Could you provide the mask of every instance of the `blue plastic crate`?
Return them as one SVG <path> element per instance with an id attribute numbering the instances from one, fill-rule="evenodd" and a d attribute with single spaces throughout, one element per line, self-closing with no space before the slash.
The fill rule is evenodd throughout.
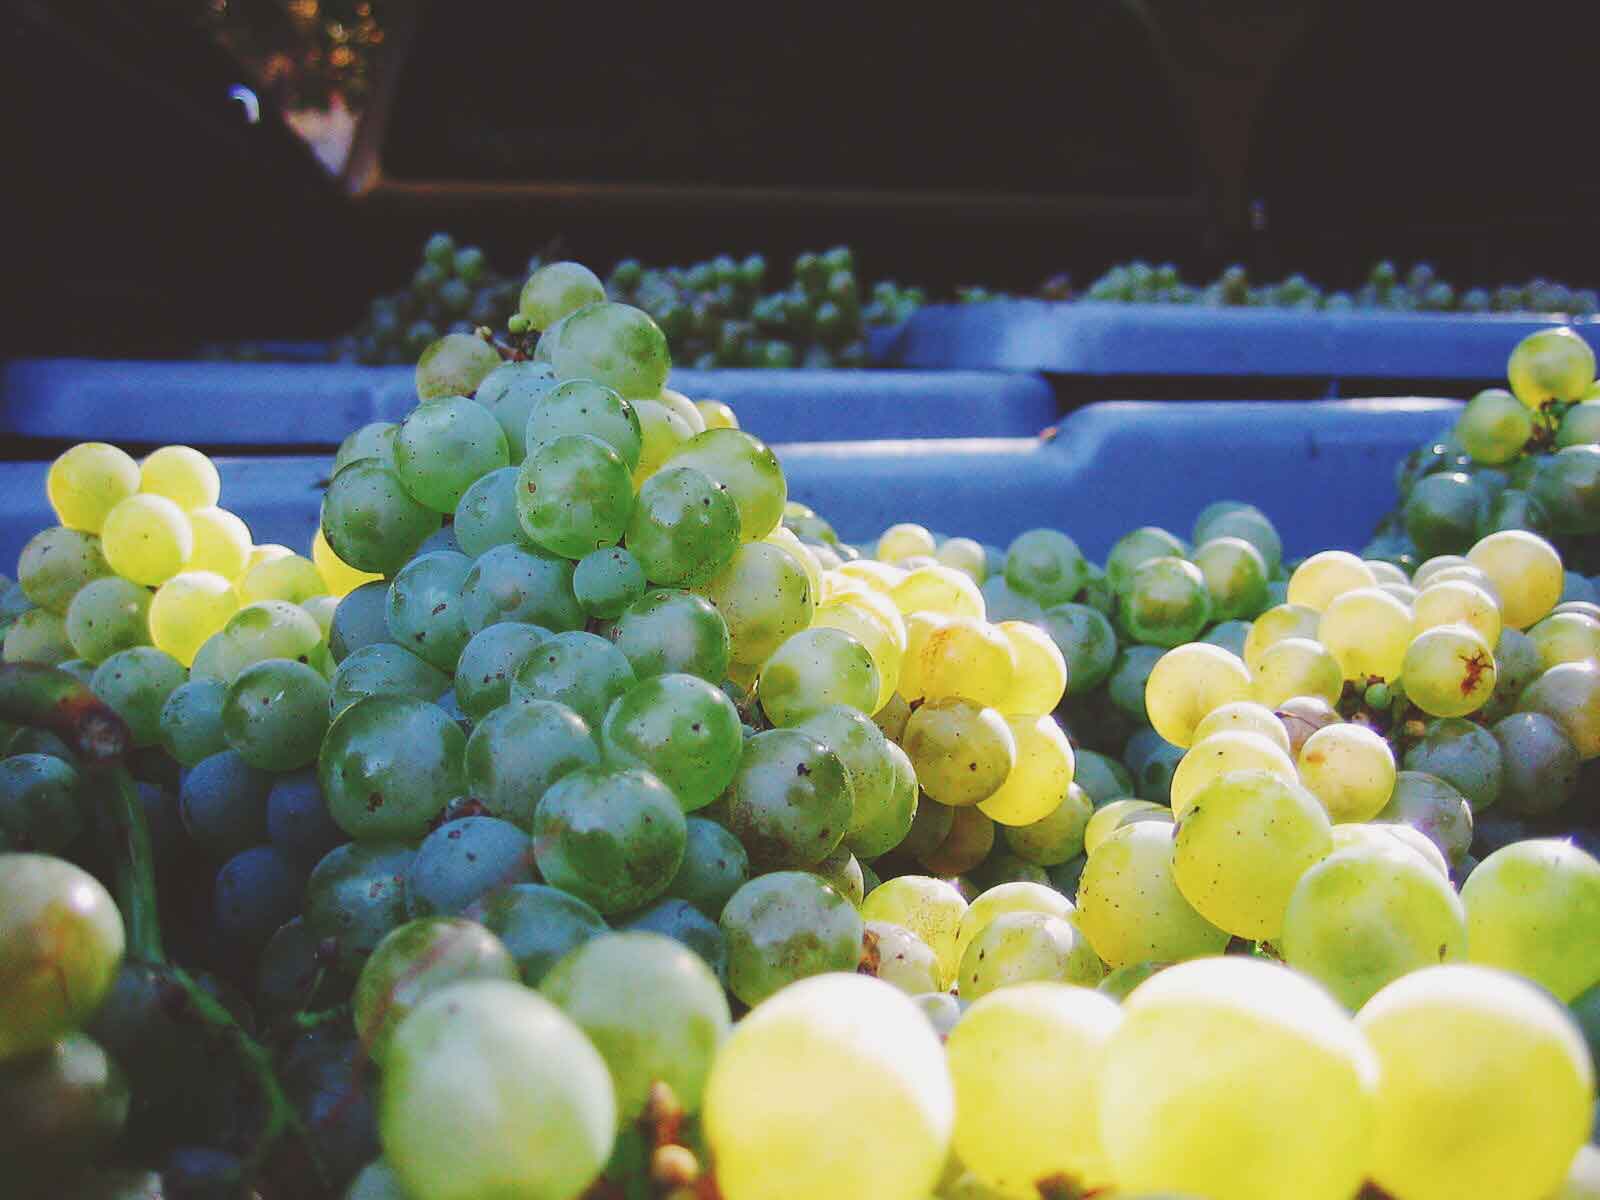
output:
<path id="1" fill-rule="evenodd" d="M 364 422 L 401 419 L 416 403 L 413 368 L 328 364 L 180 362 L 127 362 L 75 359 L 15 360 L 0 373 L 0 435 L 51 440 L 99 440 L 148 444 L 178 442 L 213 447 L 331 447 Z M 695 399 L 718 398 L 734 406 L 743 427 L 767 441 L 847 440 L 894 437 L 1027 436 L 1047 427 L 1058 414 L 1051 387 L 1036 375 L 1008 372 L 832 370 L 684 370 L 673 372 L 672 384 Z"/>
<path id="2" fill-rule="evenodd" d="M 1502 381 L 1510 350 L 1528 333 L 1570 322 L 1537 316 L 1354 312 L 1341 313 L 1174 305 L 1014 300 L 922 308 L 902 325 L 874 340 L 874 351 L 884 363 L 904 368 L 1036 371 L 1069 376 L 1305 379 L 1335 387 L 1346 380 L 1459 381 L 1464 385 Z M 1600 346 L 1600 322 L 1589 319 L 1569 323 L 1592 345 Z"/>
<path id="3" fill-rule="evenodd" d="M 1270 402 L 1111 403 L 1087 406 L 1063 419 L 1056 437 L 861 441 L 778 445 L 792 498 L 812 506 L 849 541 L 868 541 L 894 521 L 916 520 L 944 534 L 969 536 L 1002 545 L 1027 528 L 1050 525 L 1070 533 L 1090 556 L 1101 560 L 1117 537 L 1140 525 L 1157 523 L 1185 537 L 1201 507 L 1221 497 L 1256 503 L 1274 519 L 1290 556 L 1331 547 L 1360 548 L 1395 501 L 1395 466 L 1411 448 L 1448 430 L 1461 406 L 1453 401 L 1404 398 L 1360 401 Z M 322 456 L 222 458 L 223 504 L 246 518 L 259 542 L 278 541 L 304 553 L 309 544 L 330 459 Z M 27 537 L 53 521 L 44 496 L 45 462 L 0 463 L 0 568 L 9 571 Z"/>

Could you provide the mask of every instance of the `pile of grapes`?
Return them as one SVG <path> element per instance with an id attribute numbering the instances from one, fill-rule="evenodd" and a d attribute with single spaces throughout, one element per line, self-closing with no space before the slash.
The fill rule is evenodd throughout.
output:
<path id="1" fill-rule="evenodd" d="M 174 446 L 138 463 L 103 443 L 75 446 L 51 467 L 48 494 L 61 524 L 30 541 L 2 601 L 0 864 L 0 1178 L 20 1197 L 666 1198 L 900 1200 L 1145 1196 L 1545 1200 L 1598 1194 L 1594 1056 L 1600 1052 L 1600 606 L 1548 539 L 1505 528 L 1423 561 L 1329 550 L 1290 564 L 1265 513 L 1225 500 L 1199 514 L 1191 545 L 1159 528 L 1133 530 L 1097 565 L 1063 532 L 1036 528 L 1002 549 L 904 524 L 857 548 L 788 494 L 780 461 L 724 407 L 667 389 L 668 338 L 578 263 L 533 272 L 503 341 L 448 333 L 421 353 L 411 414 L 354 431 L 339 449 L 309 554 L 254 545 L 202 455 Z"/>

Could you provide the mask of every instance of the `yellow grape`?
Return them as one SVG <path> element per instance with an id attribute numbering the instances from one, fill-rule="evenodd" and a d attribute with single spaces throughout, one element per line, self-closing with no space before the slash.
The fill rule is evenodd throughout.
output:
<path id="1" fill-rule="evenodd" d="M 339 603 L 339 598 L 328 593 L 310 598 L 300 604 L 301 608 L 313 617 L 321 631 L 322 640 L 325 644 L 330 637 L 332 619 Z M 331 662 L 331 658 L 325 661 Z"/>
<path id="2" fill-rule="evenodd" d="M 635 489 L 657 471 L 696 432 L 681 414 L 654 400 L 630 400 L 639 420 L 641 429 L 641 451 L 639 464 L 632 474 Z"/>
<path id="3" fill-rule="evenodd" d="M 1246 637 L 1243 658 L 1248 668 L 1253 672 L 1257 670 L 1261 655 L 1275 642 L 1291 637 L 1312 638 L 1316 636 L 1321 616 L 1320 611 L 1303 605 L 1281 604 L 1266 611 L 1254 620 Z"/>
<path id="4" fill-rule="evenodd" d="M 907 615 L 904 622 L 907 636 L 906 652 L 903 659 L 898 691 L 908 701 L 920 700 L 924 696 L 920 662 L 922 649 L 935 631 L 943 626 L 949 618 L 929 611 L 918 611 Z"/>
<path id="5" fill-rule="evenodd" d="M 1337 661 L 1345 680 L 1363 680 L 1370 677 L 1386 680 L 1397 678 L 1412 634 L 1412 613 L 1402 601 L 1380 587 L 1356 589 L 1339 595 L 1326 608 L 1317 627 L 1316 638 Z"/>
<path id="6" fill-rule="evenodd" d="M 1600 621 L 1583 613 L 1575 612 L 1552 613 L 1529 629 L 1529 635 L 1538 651 L 1542 666 L 1547 669 L 1565 662 L 1600 661 Z"/>
<path id="7" fill-rule="evenodd" d="M 1418 593 L 1416 588 L 1408 584 L 1385 582 L 1378 584 L 1380 590 L 1398 600 L 1409 608 L 1413 604 Z"/>
<path id="8" fill-rule="evenodd" d="M 828 573 L 859 581 L 888 597 L 903 580 L 909 572 L 890 564 L 863 558 L 844 563 Z"/>
<path id="9" fill-rule="evenodd" d="M 886 921 L 909 929 L 933 950 L 939 960 L 942 988 L 946 988 L 955 980 L 960 958 L 957 948 L 960 926 L 969 905 L 960 891 L 946 881 L 923 875 L 904 875 L 887 880 L 868 892 L 861 907 L 862 919 Z"/>
<path id="10" fill-rule="evenodd" d="M 1374 559 L 1363 560 L 1378 582 L 1379 586 L 1389 583 L 1408 585 L 1410 580 L 1406 573 L 1399 567 L 1387 561 Z"/>
<path id="11" fill-rule="evenodd" d="M 1097 1106 L 1105 1049 L 1122 1018 L 1117 1003 L 1093 990 L 1060 983 L 1023 983 L 994 992 L 975 1002 L 949 1034 L 945 1049 L 957 1100 L 953 1150 L 967 1168 L 1006 1195 L 1030 1195 L 1037 1180 L 1063 1178 L 1094 1187 L 1109 1182 L 1100 1141 Z"/>
<path id="12" fill-rule="evenodd" d="M 928 797 L 940 803 L 958 807 L 976 805 L 993 795 L 1005 782 L 1017 762 L 1017 744 L 1005 718 L 994 709 L 959 698 L 949 697 L 925 702 L 909 717 L 902 738 L 902 747 L 913 764 L 919 784 Z"/>
<path id="13" fill-rule="evenodd" d="M 1427 714 L 1437 717 L 1465 716 L 1482 707 L 1492 695 L 1496 677 L 1496 664 L 1489 646 L 1477 632 L 1465 625 L 1451 624 L 1422 631 L 1408 646 L 1401 677 L 1408 698 Z"/>
<path id="14" fill-rule="evenodd" d="M 163 447 L 152 452 L 140 465 L 140 490 L 145 493 L 164 496 L 186 512 L 216 506 L 220 496 L 221 482 L 217 469 L 208 457 L 191 447 L 176 445 Z"/>
<path id="15" fill-rule="evenodd" d="M 188 564 L 190 569 L 210 571 L 233 581 L 243 574 L 252 557 L 253 539 L 247 524 L 233 512 L 220 508 L 213 507 L 194 510 L 188 514 L 194 538 L 194 549 Z"/>
<path id="16" fill-rule="evenodd" d="M 264 600 L 283 600 L 296 604 L 313 596 L 327 594 L 329 589 L 321 572 L 313 561 L 293 553 L 264 561 L 248 568 L 236 585 L 242 605 Z"/>
<path id="17" fill-rule="evenodd" d="M 918 611 L 933 611 L 950 617 L 963 616 L 983 620 L 986 614 L 985 602 L 978 586 L 968 575 L 956 569 L 935 563 L 919 567 L 907 573 L 906 577 L 892 590 L 891 597 L 901 612 L 908 615 Z"/>
<path id="18" fill-rule="evenodd" d="M 967 617 L 953 617 L 939 628 L 932 631 L 922 646 L 919 658 L 919 675 L 923 696 L 930 700 L 963 697 L 983 705 L 998 706 L 1012 690 L 1015 673 L 1015 661 L 1010 643 L 1003 633 L 983 620 Z"/>
<path id="19" fill-rule="evenodd" d="M 1011 689 L 998 706 L 1004 713 L 1051 713 L 1059 705 L 1067 687 L 1068 670 L 1064 657 L 1053 639 L 1039 626 L 1023 621 L 1003 621 L 995 627 L 1004 635 L 1012 651 L 1015 670 Z"/>
<path id="20" fill-rule="evenodd" d="M 1101 959 L 1112 968 L 1139 962 L 1170 962 L 1222 953 L 1230 936 L 1200 915 L 1178 889 L 1172 871 L 1175 830 L 1171 824 L 1140 822 L 1118 829 L 1089 855 L 1078 885 L 1076 923 Z"/>
<path id="21" fill-rule="evenodd" d="M 739 429 L 740 425 L 734 410 L 724 402 L 712 399 L 694 401 L 694 403 L 706 429 L 721 428 Z"/>
<path id="22" fill-rule="evenodd" d="M 947 1160 L 954 1121 L 954 1095 L 940 1040 L 914 1003 L 891 985 L 867 976 L 835 973 L 796 982 L 755 1007 L 736 1027 L 717 1053 L 707 1081 L 703 1110 L 703 1131 L 716 1164 L 718 1191 L 727 1200 L 923 1200 L 931 1193 Z"/>
<path id="23" fill-rule="evenodd" d="M 291 556 L 294 552 L 287 547 L 276 543 L 266 543 L 252 546 L 245 568 L 246 571 L 262 563 L 280 558 Z"/>
<path id="24" fill-rule="evenodd" d="M 1492 596 L 1482 588 L 1459 578 L 1432 582 L 1419 591 L 1413 606 L 1415 632 L 1447 624 L 1464 624 L 1477 631 L 1486 643 L 1492 646 L 1498 641 L 1502 625 L 1502 617 L 1498 606 Z"/>
<path id="25" fill-rule="evenodd" d="M 1350 1200 L 1360 1188 L 1369 1160 L 1378 1069 L 1375 1057 L 1352 1022 L 1323 990 L 1291 969 L 1254 958 L 1231 956 L 1169 966 L 1139 985 L 1123 1003 L 1124 1020 L 1106 1048 L 1099 1109 L 1101 1138 L 1117 1188 L 1128 1193 L 1168 1193 L 1224 1200 Z"/>
<path id="26" fill-rule="evenodd" d="M 1216 708 L 1250 698 L 1252 683 L 1250 671 L 1241 659 L 1222 647 L 1197 642 L 1179 646 L 1167 651 L 1156 663 L 1146 682 L 1145 705 L 1151 724 L 1165 740 L 1179 747 L 1187 747 L 1193 742 L 1196 727 Z"/>
<path id="27" fill-rule="evenodd" d="M 1536 411 L 1556 400 L 1574 402 L 1581 401 L 1595 380 L 1596 360 L 1593 348 L 1569 326 L 1562 326 L 1538 330 L 1525 336 L 1514 348 L 1507 362 L 1507 378 L 1513 393 L 1527 408 Z"/>
<path id="28" fill-rule="evenodd" d="M 106 443 L 86 442 L 71 447 L 52 463 L 46 478 L 47 497 L 61 525 L 91 533 L 99 533 L 107 514 L 121 502 L 138 491 L 140 478 L 138 464 L 121 449 Z"/>
<path id="29" fill-rule="evenodd" d="M 960 807 L 952 810 L 948 832 L 937 845 L 920 853 L 917 858 L 924 868 L 940 877 L 953 878 L 964 874 L 980 865 L 992 851 L 996 836 L 994 822 L 975 807 Z"/>
<path id="30" fill-rule="evenodd" d="M 1359 588 L 1374 587 L 1378 582 L 1371 569 L 1357 556 L 1346 551 L 1328 550 L 1313 555 L 1302 562 L 1290 576 L 1287 591 L 1287 603 L 1309 607 L 1321 613 L 1337 595 Z"/>
<path id="31" fill-rule="evenodd" d="M 883 563 L 892 564 L 913 556 L 932 556 L 936 549 L 936 542 L 931 532 L 921 525 L 910 523 L 901 523 L 889 527 L 879 538 L 875 550 L 875 558 Z"/>
<path id="32" fill-rule="evenodd" d="M 700 410 L 687 396 L 671 388 L 662 388 L 657 397 L 657 402 L 678 416 L 690 430 L 692 435 L 705 432 L 707 428 L 705 419 Z"/>
<path id="33" fill-rule="evenodd" d="M 219 632 L 239 607 L 239 601 L 231 583 L 221 575 L 205 571 L 186 571 L 173 576 L 159 587 L 150 601 L 148 621 L 152 643 L 186 667 L 190 666 L 199 647 L 212 635 Z"/>
<path id="34" fill-rule="evenodd" d="M 987 578 L 988 570 L 987 554 L 981 544 L 970 538 L 953 537 L 940 544 L 935 556 L 939 563 L 964 572 L 980 584 Z"/>
<path id="35" fill-rule="evenodd" d="M 1225 732 L 1242 732 L 1259 734 L 1280 747 L 1287 754 L 1291 753 L 1290 739 L 1283 722 L 1273 710 L 1251 700 L 1242 700 L 1219 706 L 1206 715 L 1194 729 L 1192 741 L 1197 742 L 1216 733 Z"/>
<path id="36" fill-rule="evenodd" d="M 1550 543 L 1536 534 L 1522 530 L 1505 530 L 1488 535 L 1473 546 L 1467 556 L 1469 563 L 1486 574 L 1498 592 L 1502 617 L 1506 624 L 1518 630 L 1526 629 L 1548 613 L 1560 600 L 1565 584 L 1565 576 L 1559 554 Z"/>
<path id="37" fill-rule="evenodd" d="M 1594 1073 L 1582 1035 L 1568 1011 L 1537 988 L 1510 974 L 1474 965 L 1442 965 L 1411 972 L 1380 990 L 1363 1008 L 1356 1019 L 1381 1064 L 1370 1166 L 1372 1179 L 1386 1191 L 1409 1200 L 1544 1200 L 1561 1184 L 1576 1153 L 1588 1138 L 1594 1114 Z"/>
<path id="38" fill-rule="evenodd" d="M 381 579 L 382 575 L 362 571 L 347 564 L 331 549 L 319 527 L 315 532 L 312 543 L 312 560 L 320 574 L 328 594 L 339 599 L 364 583 Z M 199 527 L 196 523 L 197 543 L 199 539 Z"/>
<path id="39" fill-rule="evenodd" d="M 1095 810 L 1087 822 L 1084 832 L 1084 852 L 1090 855 L 1117 830 L 1134 823 L 1150 821 L 1171 825 L 1175 823 L 1172 810 L 1156 802 L 1130 798 L 1110 800 Z"/>
<path id="40" fill-rule="evenodd" d="M 1480 588 L 1490 596 L 1498 607 L 1501 602 L 1500 590 L 1491 578 L 1482 570 L 1468 562 L 1450 565 L 1432 572 L 1428 575 L 1426 583 L 1413 585 L 1419 590 L 1440 583 L 1455 581 L 1470 583 Z"/>
<path id="41" fill-rule="evenodd" d="M 1364 725 L 1337 722 L 1317 730 L 1303 743 L 1297 760 L 1301 782 L 1321 802 L 1333 822 L 1365 822 L 1376 816 L 1388 803 L 1394 787 L 1397 767 L 1388 741 Z"/>
<path id="42" fill-rule="evenodd" d="M 156 587 L 182 570 L 192 555 L 194 540 L 193 530 L 186 515 L 171 501 L 160 496 L 137 494 L 122 501 L 107 514 L 101 530 L 102 551 L 108 563 L 117 573 L 133 582 Z"/>
<path id="43" fill-rule="evenodd" d="M 1471 563 L 1464 555 L 1435 555 L 1421 563 L 1413 573 L 1410 584 L 1420 590 L 1438 573 L 1460 567 L 1472 567 Z"/>
<path id="44" fill-rule="evenodd" d="M 810 616 L 810 626 L 839 629 L 855 637 L 866 649 L 878 672 L 879 685 L 873 712 L 881 709 L 895 693 L 905 668 L 904 648 L 895 638 L 895 628 L 883 620 L 880 612 L 860 595 L 852 595 L 840 600 L 833 600 L 815 610 Z M 898 612 L 891 608 L 890 612 L 895 622 L 900 620 Z"/>
<path id="45" fill-rule="evenodd" d="M 1391 849 L 1396 841 L 1419 856 L 1444 880 L 1450 881 L 1450 868 L 1443 854 L 1430 838 L 1408 825 L 1393 824 L 1345 823 L 1334 825 L 1332 832 L 1335 851 L 1353 846 L 1376 846 L 1382 849 Z"/>
<path id="46" fill-rule="evenodd" d="M 1052 716 L 1005 715 L 1004 719 L 1013 736 L 1016 747 L 1016 762 L 999 788 L 979 804 L 980 810 L 995 822 L 1009 826 L 1021 826 L 1035 823 L 1054 812 L 1066 797 L 1075 769 L 1075 755 L 1065 734 Z"/>
<path id="47" fill-rule="evenodd" d="M 1339 662 L 1321 643 L 1309 638 L 1286 638 L 1270 646 L 1262 655 L 1256 668 L 1252 692 L 1254 699 L 1265 705 L 1275 707 L 1291 697 L 1308 696 L 1320 698 L 1331 704 L 1337 703 L 1343 691 L 1344 674 Z"/>
<path id="48" fill-rule="evenodd" d="M 1075 907 L 1071 900 L 1054 888 L 1027 881 L 1016 881 L 989 888 L 975 897 L 963 915 L 958 929 L 956 951 L 957 959 L 963 956 L 978 934 L 994 919 L 1006 913 L 1032 912 L 1055 916 L 1072 923 L 1075 918 Z"/>
<path id="49" fill-rule="evenodd" d="M 1225 731 L 1208 737 L 1190 747 L 1173 773 L 1170 792 L 1171 806 L 1175 817 L 1181 820 L 1198 792 L 1216 778 L 1230 771 L 1252 769 L 1266 770 L 1291 783 L 1299 780 L 1293 761 L 1279 745 L 1261 734 Z"/>
<path id="50" fill-rule="evenodd" d="M 811 592 L 815 602 L 821 604 L 823 597 L 823 572 L 815 554 L 789 529 L 781 524 L 762 540 L 786 550 L 799 562 L 806 573 L 811 585 Z"/>
<path id="51" fill-rule="evenodd" d="M 1023 911 L 1001 914 L 980 930 L 962 957 L 957 988 L 962 999 L 970 1003 L 993 991 L 1032 982 L 1057 982 L 1089 986 L 1099 984 L 1106 969 L 1083 934 L 1071 922 L 1050 914 Z"/>

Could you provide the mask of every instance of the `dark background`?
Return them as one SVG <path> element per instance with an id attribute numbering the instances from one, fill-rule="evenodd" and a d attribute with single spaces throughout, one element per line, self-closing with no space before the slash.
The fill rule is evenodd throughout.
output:
<path id="1" fill-rule="evenodd" d="M 263 121 L 251 126 L 228 92 L 244 71 L 173 4 L 0 0 L 0 91 L 11 236 L 4 266 L 5 350 L 177 353 L 205 338 L 326 337 L 354 324 L 369 296 L 410 276 L 422 238 L 437 228 L 478 243 L 508 272 L 559 234 L 562 251 L 603 271 L 620 256 L 661 264 L 759 250 L 776 264 L 798 250 L 851 243 L 864 278 L 894 277 L 942 291 L 966 282 L 1022 290 L 1061 270 L 1082 285 L 1120 259 L 1172 260 L 1193 280 L 1240 260 L 1260 277 L 1299 271 L 1332 288 L 1355 284 L 1375 259 L 1426 260 L 1459 286 L 1547 277 L 1583 287 L 1600 283 L 1600 156 L 1595 150 L 1594 6 L 1574 0 L 1531 6 L 1248 0 L 1059 0 L 986 7 L 873 4 L 565 5 L 454 0 L 400 7 L 346 179 L 329 178 L 264 98 Z"/>

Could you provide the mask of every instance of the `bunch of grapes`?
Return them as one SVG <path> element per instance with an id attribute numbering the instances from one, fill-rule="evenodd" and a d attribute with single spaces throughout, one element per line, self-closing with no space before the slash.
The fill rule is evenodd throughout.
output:
<path id="1" fill-rule="evenodd" d="M 200 549 L 219 492 L 192 451 L 135 463 L 106 446 L 75 447 L 51 469 L 50 496 L 62 525 L 31 542 L 19 574 L 28 609 L 6 633 L 7 659 L 82 664 L 0 670 L 0 714 L 12 721 L 0 777 L 0 1166 L 22 1195 L 243 1194 L 456 1200 L 482 1196 L 908 1200 L 1066 1194 L 1350 1198 L 1367 1182 L 1397 1196 L 1540 1200 L 1593 1172 L 1594 1046 L 1600 1039 L 1600 861 L 1591 854 L 1600 735 L 1600 616 L 1537 533 L 1503 530 L 1413 567 L 1329 550 L 1292 564 L 1263 512 L 1223 501 L 1200 513 L 1191 546 L 1154 527 L 1131 531 L 1099 566 L 1060 530 L 1033 529 L 1002 550 L 905 522 L 858 548 L 789 496 L 780 461 L 722 405 L 667 389 L 668 337 L 579 263 L 554 262 L 528 277 L 502 344 L 475 333 L 446 333 L 419 356 L 413 411 L 354 431 L 338 449 L 310 556 Z"/>

